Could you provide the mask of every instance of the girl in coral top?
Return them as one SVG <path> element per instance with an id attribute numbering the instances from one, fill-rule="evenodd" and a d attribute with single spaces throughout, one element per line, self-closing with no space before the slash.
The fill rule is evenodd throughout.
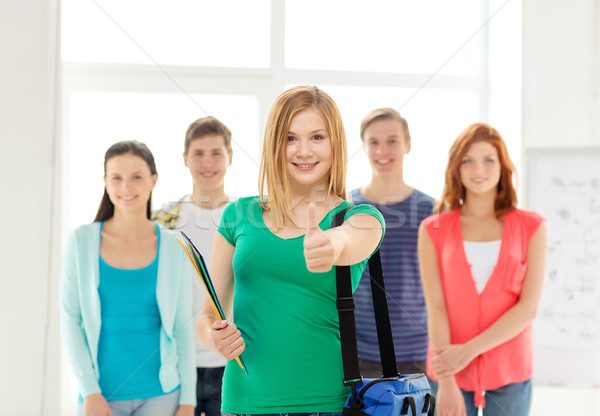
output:
<path id="1" fill-rule="evenodd" d="M 469 125 L 460 135 L 450 149 L 443 194 L 436 214 L 423 221 L 419 231 L 419 257 L 427 310 L 430 339 L 427 372 L 437 397 L 438 416 L 474 416 L 482 406 L 484 416 L 508 415 L 525 416 L 529 414 L 531 396 L 532 356 L 531 323 L 536 314 L 542 289 L 546 248 L 546 227 L 543 218 L 535 213 L 518 209 L 513 180 L 514 167 L 508 155 L 504 141 L 495 129 L 483 123 Z"/>

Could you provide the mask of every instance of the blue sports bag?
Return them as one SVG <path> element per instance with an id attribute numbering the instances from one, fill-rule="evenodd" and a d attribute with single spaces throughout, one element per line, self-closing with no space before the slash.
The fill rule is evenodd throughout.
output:
<path id="1" fill-rule="evenodd" d="M 424 373 L 404 375 L 397 377 L 373 379 L 363 379 L 362 383 L 357 385 L 349 397 L 343 410 L 343 416 L 378 416 L 399 415 L 418 416 L 423 415 L 434 416 L 435 400 L 430 391 L 430 386 Z"/>

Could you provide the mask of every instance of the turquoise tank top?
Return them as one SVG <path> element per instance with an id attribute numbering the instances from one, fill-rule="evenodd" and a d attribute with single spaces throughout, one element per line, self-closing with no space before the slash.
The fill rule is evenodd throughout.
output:
<path id="1" fill-rule="evenodd" d="M 157 252 L 155 258 L 148 266 L 137 269 L 120 269 L 107 264 L 99 254 L 99 293 L 101 309 L 101 328 L 98 349 L 99 383 L 102 393 L 107 400 L 128 400 L 149 398 L 164 394 L 159 379 L 160 361 L 160 334 L 161 322 L 156 295 L 160 234 L 158 227 L 155 223 L 157 239 Z"/>

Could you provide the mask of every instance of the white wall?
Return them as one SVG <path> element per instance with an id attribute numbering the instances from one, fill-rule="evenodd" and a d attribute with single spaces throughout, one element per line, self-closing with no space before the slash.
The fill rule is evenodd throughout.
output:
<path id="1" fill-rule="evenodd" d="M 545 147 L 600 146 L 600 107 L 598 99 L 600 75 L 600 30 L 600 0 L 524 0 L 523 5 L 522 107 L 523 139 L 524 158 L 528 147 Z M 532 416 L 546 416 L 570 414 L 600 415 L 600 389 L 566 388 L 537 385 L 534 389 Z M 576 360 L 569 357 L 559 356 L 550 348 L 547 352 L 538 350 L 536 354 L 551 354 L 542 361 L 572 365 Z"/>
<path id="2" fill-rule="evenodd" d="M 58 387 L 58 347 L 55 305 L 49 305 L 49 301 L 55 302 L 56 282 L 50 279 L 55 263 L 49 260 L 57 254 L 56 237 L 51 231 L 58 226 L 52 221 L 58 199 L 53 191 L 56 94 L 56 38 L 56 2 L 52 0 L 3 0 L 0 15 L 0 182 L 2 230 L 0 241 L 0 258 L 2 270 L 0 282 L 0 331 L 2 338 L 0 345 L 0 413 L 14 415 L 59 414 L 56 402 Z M 46 344 L 53 346 L 46 350 Z"/>
<path id="3" fill-rule="evenodd" d="M 600 49 L 599 12 L 600 4 L 599 0 L 528 0 L 523 2 L 524 6 L 523 13 L 523 143 L 524 147 L 573 146 L 585 146 L 600 145 L 599 127 L 600 109 L 598 102 L 598 84 L 600 80 Z"/>

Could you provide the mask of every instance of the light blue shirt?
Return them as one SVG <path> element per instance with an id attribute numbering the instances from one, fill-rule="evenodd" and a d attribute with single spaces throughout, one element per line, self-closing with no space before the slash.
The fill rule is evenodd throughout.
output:
<path id="1" fill-rule="evenodd" d="M 98 349 L 99 384 L 104 396 L 110 400 L 129 400 L 142 399 L 164 395 L 159 379 L 160 361 L 160 314 L 156 297 L 156 292 L 159 250 L 152 262 L 144 267 L 133 269 L 123 269 L 111 266 L 99 255 L 100 282 L 98 289 L 101 307 L 101 325 Z M 157 245 L 160 248 L 160 232 L 156 223 Z"/>
<path id="2" fill-rule="evenodd" d="M 98 348 L 101 324 L 101 308 L 98 290 L 99 282 L 100 223 L 96 222 L 78 227 L 70 233 L 62 266 L 60 284 L 60 326 L 62 339 L 82 396 L 100 392 L 98 365 Z M 170 392 L 180 386 L 180 404 L 196 405 L 196 371 L 194 359 L 194 323 L 192 317 L 192 305 L 191 266 L 183 250 L 178 243 L 176 234 L 168 230 L 160 229 L 160 235 L 156 295 L 161 324 L 160 331 L 160 360 L 159 381 L 164 393 Z"/>

